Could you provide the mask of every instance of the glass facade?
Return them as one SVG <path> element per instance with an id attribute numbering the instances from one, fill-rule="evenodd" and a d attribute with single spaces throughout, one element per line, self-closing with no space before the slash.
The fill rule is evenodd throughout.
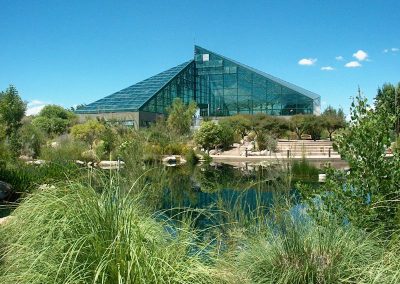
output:
<path id="1" fill-rule="evenodd" d="M 195 51 L 196 85 L 196 101 L 202 107 L 201 110 L 202 115 L 218 116 L 224 116 L 242 113 L 247 114 L 265 113 L 271 115 L 317 114 L 319 114 L 319 96 L 289 83 L 214 53 L 200 47 L 196 46 Z"/>
<path id="2" fill-rule="evenodd" d="M 184 103 L 188 103 L 194 99 L 195 88 L 194 81 L 194 70 L 195 72 L 193 61 L 188 65 L 170 81 L 147 102 L 139 109 L 142 111 L 166 114 L 174 99 L 179 97 Z"/>
<path id="3" fill-rule="evenodd" d="M 166 114 L 169 107 L 175 98 L 180 98 L 186 103 L 195 100 L 199 108 L 201 116 L 225 116 L 243 113 L 248 114 L 264 113 L 271 115 L 320 114 L 320 97 L 316 94 L 280 79 L 195 45 L 194 59 L 163 72 L 77 110 L 77 114 L 90 114 L 128 112 L 140 112 Z"/>

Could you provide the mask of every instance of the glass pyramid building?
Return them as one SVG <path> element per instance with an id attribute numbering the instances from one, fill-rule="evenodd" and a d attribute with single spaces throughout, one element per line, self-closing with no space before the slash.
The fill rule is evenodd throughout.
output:
<path id="1" fill-rule="evenodd" d="M 136 126 L 146 126 L 158 117 L 165 115 L 169 107 L 175 98 L 180 98 L 186 103 L 193 101 L 197 103 L 201 116 L 210 116 L 215 117 L 239 114 L 248 114 L 265 113 L 271 115 L 287 116 L 297 114 L 320 114 L 320 96 L 288 82 L 235 61 L 201 47 L 195 46 L 194 59 L 179 65 L 78 109 L 76 113 L 81 115 L 119 119 Z"/>

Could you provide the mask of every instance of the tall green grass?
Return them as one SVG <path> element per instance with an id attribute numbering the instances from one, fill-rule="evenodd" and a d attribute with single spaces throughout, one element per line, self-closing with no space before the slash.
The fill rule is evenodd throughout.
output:
<path id="1" fill-rule="evenodd" d="M 25 200 L 13 213 L 14 218 L 0 230 L 1 242 L 6 244 L 0 272 L 1 283 L 218 283 L 214 278 L 215 272 L 203 262 L 200 247 L 193 251 L 195 236 L 189 230 L 171 226 L 168 221 L 158 221 L 139 204 L 139 199 L 123 193 L 116 187 L 98 193 L 90 187 L 85 187 L 79 184 L 72 184 L 67 186 L 34 194 Z"/>
<path id="2" fill-rule="evenodd" d="M 354 229 L 340 226 L 321 227 L 310 224 L 301 223 L 290 218 L 275 225 L 268 225 L 265 231 L 249 238 L 234 255 L 229 256 L 233 260 L 229 262 L 231 270 L 237 271 L 244 283 L 343 283 L 373 283 L 372 275 L 367 273 L 371 262 L 382 257 L 384 253 L 383 247 L 372 237 Z"/>

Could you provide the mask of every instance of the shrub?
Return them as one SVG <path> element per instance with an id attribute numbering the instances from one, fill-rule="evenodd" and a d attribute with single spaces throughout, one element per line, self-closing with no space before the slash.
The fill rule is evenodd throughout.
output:
<path id="1" fill-rule="evenodd" d="M 266 133 L 259 133 L 256 137 L 257 146 L 259 151 L 263 150 L 276 151 L 277 147 L 277 140 L 273 137 L 270 135 Z"/>

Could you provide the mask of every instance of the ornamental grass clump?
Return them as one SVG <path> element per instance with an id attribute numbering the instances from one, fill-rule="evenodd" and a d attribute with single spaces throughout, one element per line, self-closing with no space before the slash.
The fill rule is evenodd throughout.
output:
<path id="1" fill-rule="evenodd" d="M 5 245 L 0 262 L 0 275 L 1 283 L 165 283 L 217 283 L 212 279 L 213 271 L 202 261 L 201 250 L 193 250 L 195 236 L 187 230 L 171 226 L 169 221 L 158 221 L 139 205 L 139 200 L 128 193 L 123 194 L 119 188 L 111 188 L 101 193 L 79 184 L 73 184 L 59 188 L 35 193 L 22 202 L 14 212 L 11 220 L 6 226 L 0 227 L 0 242 Z"/>
<path id="2" fill-rule="evenodd" d="M 231 269 L 236 270 L 242 279 L 246 279 L 242 283 L 292 283 L 372 283 L 372 274 L 366 272 L 373 260 L 380 259 L 384 254 L 384 249 L 373 237 L 350 227 L 345 227 L 337 225 L 322 227 L 315 224 L 296 221 L 289 217 L 285 220 L 267 228 L 263 234 L 261 233 L 244 243 L 231 264 Z"/>

